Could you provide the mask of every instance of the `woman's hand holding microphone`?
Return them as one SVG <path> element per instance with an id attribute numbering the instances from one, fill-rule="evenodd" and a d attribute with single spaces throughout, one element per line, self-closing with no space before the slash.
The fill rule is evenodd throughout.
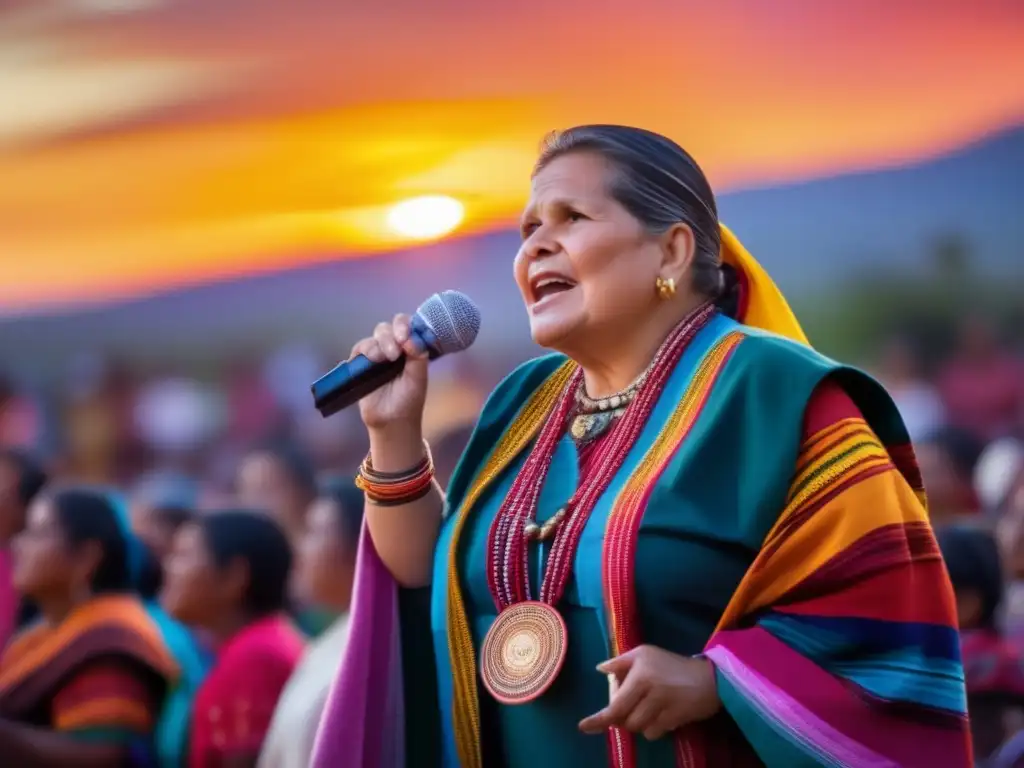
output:
<path id="1" fill-rule="evenodd" d="M 398 314 L 389 322 L 378 323 L 372 335 L 357 342 L 352 349 L 351 357 L 362 354 L 372 362 L 394 361 L 405 355 L 405 367 L 398 377 L 365 396 L 359 403 L 361 417 L 368 430 L 370 446 L 370 460 L 374 471 L 387 474 L 402 473 L 412 470 L 424 462 L 427 450 L 423 438 L 423 418 L 428 382 L 428 354 L 412 336 L 409 315 Z M 397 581 L 408 587 L 425 586 L 430 580 L 433 551 L 440 522 L 443 500 L 439 488 L 435 484 L 426 495 L 402 505 L 381 507 L 371 501 L 367 504 L 366 521 L 378 553 Z"/>

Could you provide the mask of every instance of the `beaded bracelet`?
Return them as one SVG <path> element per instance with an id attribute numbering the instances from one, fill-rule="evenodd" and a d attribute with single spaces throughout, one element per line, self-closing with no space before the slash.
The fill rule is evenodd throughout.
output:
<path id="1" fill-rule="evenodd" d="M 434 477 L 434 467 L 429 447 L 424 440 L 425 457 L 411 469 L 400 472 L 382 472 L 374 469 L 370 455 L 365 458 L 360 467 L 355 483 L 364 493 L 369 501 L 378 506 L 400 506 L 420 499 L 430 491 Z"/>

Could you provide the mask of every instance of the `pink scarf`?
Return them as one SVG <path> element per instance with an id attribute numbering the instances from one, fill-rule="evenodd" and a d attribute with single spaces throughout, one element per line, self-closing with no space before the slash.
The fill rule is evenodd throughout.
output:
<path id="1" fill-rule="evenodd" d="M 313 754 L 312 768 L 404 768 L 404 712 L 397 584 L 379 557 L 364 523 L 359 546 L 351 610 L 349 641 L 320 722 Z"/>

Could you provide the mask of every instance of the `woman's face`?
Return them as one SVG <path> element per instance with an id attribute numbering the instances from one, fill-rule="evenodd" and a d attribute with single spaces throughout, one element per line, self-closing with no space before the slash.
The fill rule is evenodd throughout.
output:
<path id="1" fill-rule="evenodd" d="M 8 542 L 23 528 L 25 521 L 25 512 L 18 493 L 18 488 L 20 481 L 20 470 L 10 461 L 0 459 L 0 541 Z"/>
<path id="2" fill-rule="evenodd" d="M 240 502 L 247 507 L 267 511 L 287 530 L 293 530 L 300 524 L 308 502 L 277 458 L 270 453 L 254 453 L 245 458 L 240 465 L 238 476 L 238 490 Z"/>
<path id="3" fill-rule="evenodd" d="M 933 442 L 925 442 L 916 447 L 917 458 L 927 494 L 932 520 L 945 516 L 959 514 L 970 511 L 962 508 L 965 495 L 963 485 L 953 462 L 943 447 Z"/>
<path id="4" fill-rule="evenodd" d="M 609 341 L 642 319 L 657 301 L 655 282 L 664 257 L 660 238 L 650 235 L 636 218 L 608 194 L 612 170 L 601 156 L 581 151 L 559 156 L 537 173 L 532 182 L 531 196 L 522 218 L 523 242 L 515 261 L 514 273 L 529 315 L 533 339 L 542 346 L 564 350 L 571 349 L 581 334 L 599 334 Z"/>
<path id="5" fill-rule="evenodd" d="M 165 609 L 182 623 L 193 626 L 205 626 L 214 621 L 229 602 L 225 595 L 225 585 L 209 551 L 201 526 L 196 523 L 189 523 L 182 526 L 175 536 L 170 554 L 164 562 L 164 583 L 161 595 L 161 601 Z"/>
<path id="6" fill-rule="evenodd" d="M 298 562 L 294 577 L 295 596 L 304 602 L 323 607 L 344 610 L 348 608 L 354 565 L 355 548 L 352 542 L 346 542 L 339 522 L 340 514 L 335 500 L 328 498 L 319 498 L 311 505 L 307 520 L 307 527 L 298 545 Z"/>
<path id="7" fill-rule="evenodd" d="M 29 507 L 25 529 L 13 540 L 13 583 L 18 592 L 32 598 L 43 598 L 56 594 L 68 594 L 73 590 L 75 581 L 83 581 L 82 588 L 87 587 L 83 577 L 76 580 L 76 558 L 69 548 L 51 499 L 41 496 Z"/>

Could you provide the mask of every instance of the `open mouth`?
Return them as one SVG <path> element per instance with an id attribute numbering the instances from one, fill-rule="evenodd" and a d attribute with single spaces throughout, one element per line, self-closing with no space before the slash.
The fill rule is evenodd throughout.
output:
<path id="1" fill-rule="evenodd" d="M 569 278 L 560 275 L 548 274 L 542 274 L 531 279 L 530 284 L 533 297 L 535 303 L 539 303 L 554 296 L 561 294 L 575 287 L 576 283 Z"/>

